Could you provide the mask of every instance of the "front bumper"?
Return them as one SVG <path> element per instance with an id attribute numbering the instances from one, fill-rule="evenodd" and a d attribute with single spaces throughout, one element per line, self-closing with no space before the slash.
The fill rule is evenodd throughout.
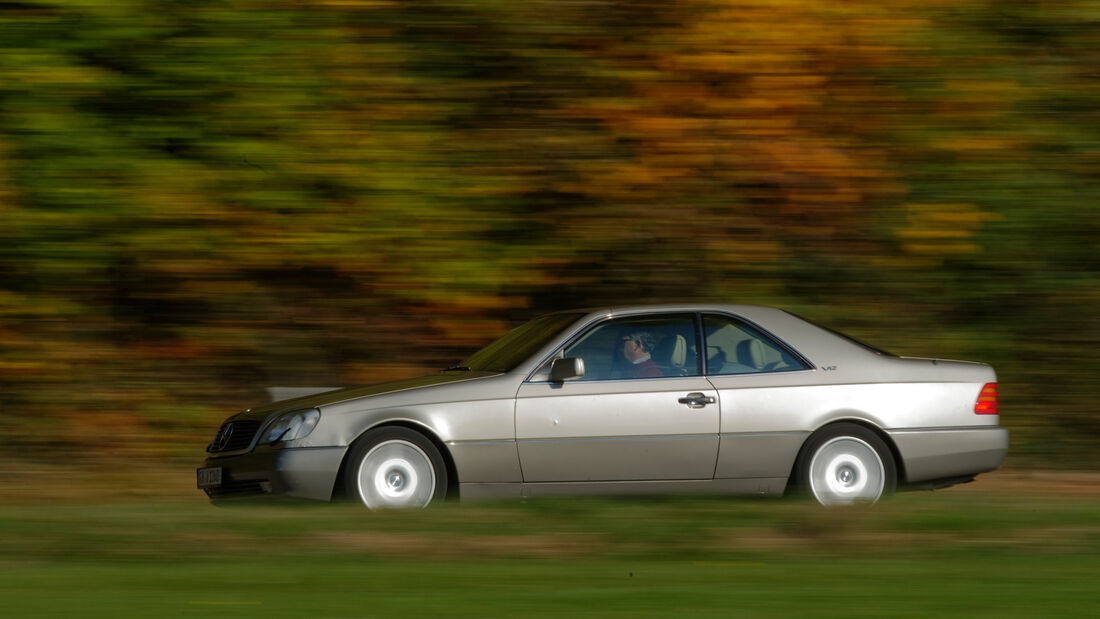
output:
<path id="1" fill-rule="evenodd" d="M 262 445 L 246 453 L 210 456 L 204 462 L 203 469 L 220 468 L 221 482 L 215 486 L 202 488 L 213 502 L 228 499 L 267 496 L 286 496 L 327 501 L 331 499 L 346 447 L 287 448 L 282 446 Z"/>

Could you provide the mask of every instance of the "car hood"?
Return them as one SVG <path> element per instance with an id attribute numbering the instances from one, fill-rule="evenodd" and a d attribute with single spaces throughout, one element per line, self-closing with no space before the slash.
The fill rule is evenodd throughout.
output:
<path id="1" fill-rule="evenodd" d="M 277 402 L 246 410 L 231 417 L 232 420 L 262 420 L 273 414 L 307 408 L 314 408 L 366 397 L 416 389 L 421 389 L 445 384 L 461 382 L 499 375 L 493 372 L 451 371 L 422 377 L 358 387 L 335 390 Z"/>

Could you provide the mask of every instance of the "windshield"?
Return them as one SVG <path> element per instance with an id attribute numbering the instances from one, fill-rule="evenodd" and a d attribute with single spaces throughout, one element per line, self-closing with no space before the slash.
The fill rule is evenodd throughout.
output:
<path id="1" fill-rule="evenodd" d="M 474 354 L 461 364 L 464 370 L 479 371 L 509 372 L 560 334 L 563 330 L 583 317 L 585 313 L 560 313 L 541 316 L 518 327 Z"/>

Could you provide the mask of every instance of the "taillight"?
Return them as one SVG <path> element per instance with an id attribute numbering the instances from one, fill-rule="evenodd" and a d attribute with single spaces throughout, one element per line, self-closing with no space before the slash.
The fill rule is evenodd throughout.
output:
<path id="1" fill-rule="evenodd" d="M 998 387 L 997 383 L 986 383 L 983 387 L 978 397 L 974 410 L 974 414 L 999 414 L 998 403 Z"/>

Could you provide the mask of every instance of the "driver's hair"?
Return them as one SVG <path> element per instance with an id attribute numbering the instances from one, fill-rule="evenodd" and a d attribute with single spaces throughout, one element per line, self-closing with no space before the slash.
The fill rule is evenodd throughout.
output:
<path id="1" fill-rule="evenodd" d="M 652 353 L 656 345 L 656 338 L 650 331 L 635 331 L 628 334 L 629 338 L 642 346 L 643 350 L 649 353 Z"/>

